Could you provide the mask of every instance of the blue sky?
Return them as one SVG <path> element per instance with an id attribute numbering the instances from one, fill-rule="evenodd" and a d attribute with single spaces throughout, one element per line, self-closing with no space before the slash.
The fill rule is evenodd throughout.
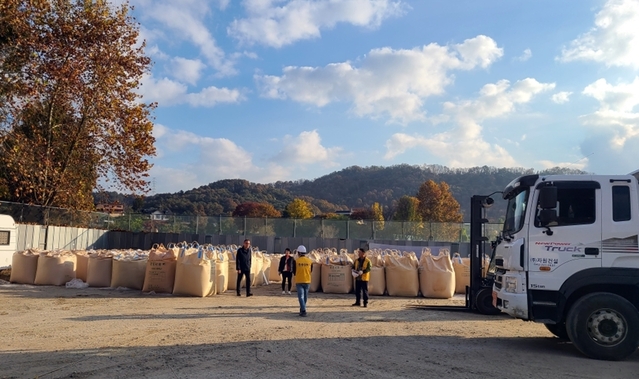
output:
<path id="1" fill-rule="evenodd" d="M 639 3 L 635 0 L 485 0 L 479 1 L 385 0 L 131 0 L 153 67 L 140 89 L 144 101 L 159 103 L 154 115 L 157 156 L 152 158 L 153 193 L 184 191 L 222 179 L 240 178 L 259 183 L 315 178 L 352 165 L 438 164 L 450 167 L 494 166 L 542 169 L 557 166 L 576 168 L 597 173 L 627 173 L 639 168 Z"/>

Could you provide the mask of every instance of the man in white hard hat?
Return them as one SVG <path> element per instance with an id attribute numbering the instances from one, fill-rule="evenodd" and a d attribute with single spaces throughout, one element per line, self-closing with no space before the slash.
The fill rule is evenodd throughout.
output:
<path id="1" fill-rule="evenodd" d="M 295 262 L 294 271 L 298 298 L 300 306 L 300 316 L 304 317 L 307 316 L 306 307 L 311 280 L 312 265 L 313 261 L 306 256 L 307 252 L 305 246 L 301 245 L 296 249 L 299 257 Z"/>

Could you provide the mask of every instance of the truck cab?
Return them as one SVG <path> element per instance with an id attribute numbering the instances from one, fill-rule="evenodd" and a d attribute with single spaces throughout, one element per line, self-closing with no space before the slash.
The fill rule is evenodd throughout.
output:
<path id="1" fill-rule="evenodd" d="M 494 305 L 503 312 L 520 319 L 543 323 L 556 336 L 571 340 L 577 349 L 590 358 L 613 360 L 623 359 L 636 351 L 639 343 L 639 198 L 637 178 L 632 175 L 527 175 L 514 179 L 501 194 L 508 201 L 505 221 L 495 252 L 495 280 L 493 288 Z"/>
<path id="2" fill-rule="evenodd" d="M 17 249 L 17 244 L 16 240 L 17 234 L 17 228 L 14 219 L 10 216 L 0 214 L 0 269 L 9 267 L 12 263 L 12 258 Z"/>

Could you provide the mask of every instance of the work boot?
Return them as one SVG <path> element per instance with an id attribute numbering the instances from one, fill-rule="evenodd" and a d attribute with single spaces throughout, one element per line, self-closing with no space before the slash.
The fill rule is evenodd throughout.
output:
<path id="1" fill-rule="evenodd" d="M 249 293 L 245 296 L 250 297 L 254 295 L 251 293 Z"/>
<path id="2" fill-rule="evenodd" d="M 362 306 L 366 308 L 367 307 L 367 303 L 363 303 L 365 304 Z"/>
<path id="3" fill-rule="evenodd" d="M 358 302 L 356 302 L 351 305 L 352 306 L 360 306 L 362 305 Z"/>
<path id="4" fill-rule="evenodd" d="M 241 296 L 241 295 L 238 291 L 237 296 Z"/>

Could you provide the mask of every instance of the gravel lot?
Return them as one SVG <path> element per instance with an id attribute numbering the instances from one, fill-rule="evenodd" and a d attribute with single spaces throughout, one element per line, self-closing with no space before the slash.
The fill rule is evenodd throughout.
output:
<path id="1" fill-rule="evenodd" d="M 278 284 L 255 288 L 253 298 L 238 297 L 232 292 L 208 298 L 188 298 L 109 289 L 73 289 L 4 284 L 0 285 L 1 378 L 285 378 L 296 377 L 319 378 L 510 378 L 637 378 L 639 371 L 639 351 L 623 362 L 596 361 L 582 357 L 571 344 L 553 337 L 542 325 L 515 320 L 505 316 L 484 316 L 461 312 L 444 312 L 419 309 L 419 305 L 444 302 L 419 298 L 373 297 L 367 309 L 352 307 L 353 295 L 311 294 L 307 318 L 299 318 L 296 295 L 282 295 Z M 460 298 L 447 303 L 463 303 Z"/>

